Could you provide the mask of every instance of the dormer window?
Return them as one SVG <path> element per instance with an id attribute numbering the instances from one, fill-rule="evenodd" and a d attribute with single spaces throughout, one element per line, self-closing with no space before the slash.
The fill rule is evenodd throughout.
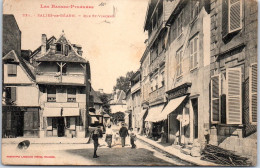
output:
<path id="1" fill-rule="evenodd" d="M 61 52 L 62 50 L 62 45 L 58 43 L 57 45 L 56 43 L 56 52 Z"/>

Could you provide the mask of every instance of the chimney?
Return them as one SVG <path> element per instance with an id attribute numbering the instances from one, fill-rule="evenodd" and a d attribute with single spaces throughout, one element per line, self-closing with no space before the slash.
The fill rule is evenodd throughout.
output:
<path id="1" fill-rule="evenodd" d="M 41 54 L 45 54 L 46 52 L 46 48 L 47 38 L 46 34 L 42 34 L 41 45 Z"/>
<path id="2" fill-rule="evenodd" d="M 99 89 L 99 91 L 102 95 L 104 93 L 103 90 L 104 89 Z"/>
<path id="3" fill-rule="evenodd" d="M 79 50 L 77 51 L 80 56 L 82 56 L 83 51 L 81 50 Z"/>
<path id="4" fill-rule="evenodd" d="M 53 42 L 50 46 L 50 52 L 51 54 L 55 54 L 55 49 L 56 47 L 54 43 Z"/>

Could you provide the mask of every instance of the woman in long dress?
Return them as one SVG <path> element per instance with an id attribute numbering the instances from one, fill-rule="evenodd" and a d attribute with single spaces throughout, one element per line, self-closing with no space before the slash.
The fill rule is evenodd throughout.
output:
<path id="1" fill-rule="evenodd" d="M 109 148 L 111 148 L 112 140 L 113 131 L 112 130 L 111 125 L 108 125 L 108 126 L 106 130 L 106 141 L 108 145 Z"/>

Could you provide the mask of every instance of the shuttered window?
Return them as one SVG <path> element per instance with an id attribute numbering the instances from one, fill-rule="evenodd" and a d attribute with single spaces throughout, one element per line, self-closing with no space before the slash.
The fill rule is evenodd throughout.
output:
<path id="1" fill-rule="evenodd" d="M 236 31 L 241 29 L 242 27 L 242 0 L 223 0 L 222 9 L 222 32 L 224 37 L 230 33 L 232 33 Z"/>
<path id="2" fill-rule="evenodd" d="M 250 122 L 253 124 L 257 124 L 257 64 L 252 64 L 252 66 L 250 68 L 249 85 L 249 93 L 250 105 L 249 103 L 250 111 Z"/>
<path id="3" fill-rule="evenodd" d="M 195 36 L 192 40 L 191 38 L 190 45 L 190 68 L 191 70 L 197 67 L 198 63 L 198 55 L 199 41 L 198 36 Z"/>
<path id="4" fill-rule="evenodd" d="M 48 88 L 47 89 L 47 101 L 50 102 L 56 102 L 56 88 L 54 87 L 50 87 Z"/>
<path id="5" fill-rule="evenodd" d="M 176 54 L 177 68 L 177 77 L 182 75 L 182 57 L 183 53 L 182 49 L 179 49 Z"/>
<path id="6" fill-rule="evenodd" d="M 68 88 L 67 91 L 67 102 L 76 102 L 76 88 Z"/>
<path id="7" fill-rule="evenodd" d="M 227 88 L 227 96 L 226 103 L 227 111 L 226 109 L 227 119 L 227 124 L 242 124 L 242 104 L 241 97 L 242 93 L 241 88 L 242 83 L 241 74 L 241 68 L 228 68 L 227 71 L 227 82 L 226 80 Z"/>
<path id="8" fill-rule="evenodd" d="M 211 121 L 214 125 L 215 122 L 215 124 L 220 122 L 220 102 L 221 86 L 221 80 L 220 75 L 216 75 L 211 77 Z"/>
<path id="9" fill-rule="evenodd" d="M 11 102 L 15 102 L 16 100 L 16 87 L 6 87 L 6 102 L 9 102 L 7 103 Z"/>
<path id="10" fill-rule="evenodd" d="M 7 68 L 8 76 L 16 76 L 17 74 L 17 65 L 15 64 L 7 64 Z"/>

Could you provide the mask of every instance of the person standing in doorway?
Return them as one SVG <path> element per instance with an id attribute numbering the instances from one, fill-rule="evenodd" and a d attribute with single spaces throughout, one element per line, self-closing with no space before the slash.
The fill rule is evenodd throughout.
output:
<path id="1" fill-rule="evenodd" d="M 97 154 L 97 150 L 99 145 L 98 140 L 98 138 L 102 138 L 102 131 L 100 127 L 100 126 L 95 130 L 94 131 L 92 137 L 92 138 L 94 142 L 94 153 L 93 158 L 98 158 L 99 156 Z"/>
<path id="2" fill-rule="evenodd" d="M 124 123 L 122 123 L 122 126 L 119 131 L 119 134 L 121 138 L 122 147 L 126 146 L 125 145 L 125 140 L 126 136 L 129 136 L 128 129 L 126 128 Z"/>

